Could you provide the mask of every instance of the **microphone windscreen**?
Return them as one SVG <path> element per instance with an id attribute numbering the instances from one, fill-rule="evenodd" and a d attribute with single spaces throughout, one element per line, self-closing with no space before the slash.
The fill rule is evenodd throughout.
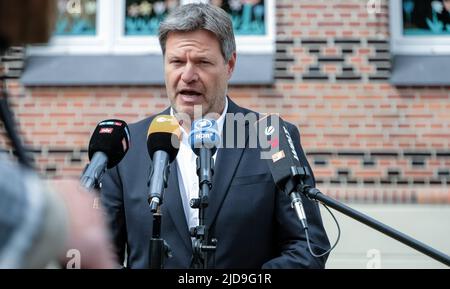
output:
<path id="1" fill-rule="evenodd" d="M 212 153 L 213 155 L 220 143 L 220 136 L 218 130 L 217 122 L 212 119 L 199 119 L 192 123 L 191 131 L 189 137 L 189 142 L 192 149 L 196 155 L 199 155 L 200 148 L 205 148 L 213 150 Z"/>
<path id="2" fill-rule="evenodd" d="M 292 176 L 292 167 L 300 167 L 300 162 L 294 146 L 293 141 L 285 123 L 277 114 L 269 114 L 259 120 L 256 124 L 259 136 L 260 145 L 264 151 L 265 150 L 268 155 L 267 160 L 268 165 L 275 182 L 280 189 L 292 190 L 292 187 L 286 188 L 287 182 Z"/>
<path id="3" fill-rule="evenodd" d="M 123 158 L 129 149 L 130 143 L 130 133 L 127 124 L 123 120 L 112 119 L 106 120 L 99 123 L 94 131 L 90 140 L 88 153 L 90 161 L 94 154 L 99 151 L 105 153 L 108 158 L 107 168 L 109 169 L 117 165 Z"/>
<path id="4" fill-rule="evenodd" d="M 161 150 L 168 153 L 170 162 L 171 162 L 175 159 L 178 152 L 180 146 L 180 142 L 181 132 L 179 124 L 177 120 L 174 116 L 168 115 L 157 115 L 152 121 L 149 127 L 147 137 L 147 146 L 150 157 L 153 161 L 153 154 L 157 151 Z"/>

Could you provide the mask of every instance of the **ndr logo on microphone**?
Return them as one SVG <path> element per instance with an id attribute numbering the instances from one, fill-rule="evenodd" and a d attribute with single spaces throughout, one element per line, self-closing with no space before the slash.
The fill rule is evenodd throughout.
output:
<path id="1" fill-rule="evenodd" d="M 215 139 L 215 134 L 212 132 L 200 132 L 202 133 L 198 133 L 194 134 L 194 137 L 196 141 L 201 141 L 205 140 L 207 141 L 209 140 L 214 141 Z"/>

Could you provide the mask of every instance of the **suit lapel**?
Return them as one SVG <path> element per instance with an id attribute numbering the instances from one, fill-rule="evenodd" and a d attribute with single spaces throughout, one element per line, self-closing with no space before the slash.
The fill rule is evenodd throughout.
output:
<path id="1" fill-rule="evenodd" d="M 206 223 L 209 227 L 213 224 L 222 205 L 226 195 L 244 151 L 244 148 L 236 148 L 236 144 L 237 128 L 236 121 L 233 121 L 233 128 L 235 148 L 225 148 L 218 148 L 216 160 L 214 167 L 214 172 L 212 184 L 212 189 L 209 196 L 209 204 L 206 210 L 206 214 L 207 218 Z M 246 114 L 235 103 L 228 99 L 229 103 L 229 107 L 227 112 L 232 114 L 230 117 L 239 112 Z M 225 120 L 222 135 L 222 142 L 226 145 L 227 130 L 226 128 L 227 120 Z M 245 143 L 247 144 L 249 134 L 247 132 L 245 135 L 246 138 Z"/>
<path id="2" fill-rule="evenodd" d="M 164 194 L 163 214 L 168 213 L 172 220 L 183 242 L 188 250 L 190 251 L 192 250 L 192 246 L 189 233 L 187 221 L 185 216 L 179 186 L 178 173 L 177 164 L 174 160 L 170 165 L 170 170 L 169 174 L 168 185 Z"/>
<path id="3" fill-rule="evenodd" d="M 225 197 L 228 192 L 228 189 L 234 176 L 236 170 L 242 155 L 244 149 L 229 149 L 223 148 L 218 150 L 218 154 L 216 160 L 215 168 L 212 185 L 212 190 L 210 191 L 209 202 L 206 213 L 207 219 L 206 221 L 208 226 L 211 226 L 214 222 Z"/>

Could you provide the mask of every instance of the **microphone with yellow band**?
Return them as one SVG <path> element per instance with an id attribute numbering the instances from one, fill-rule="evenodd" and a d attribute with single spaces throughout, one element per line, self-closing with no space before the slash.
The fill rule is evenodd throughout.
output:
<path id="1" fill-rule="evenodd" d="M 150 125 L 148 130 L 147 143 L 148 152 L 152 161 L 151 173 L 150 175 L 149 184 L 148 201 L 152 212 L 155 213 L 157 209 L 162 203 L 162 197 L 163 191 L 167 186 L 167 181 L 169 173 L 169 164 L 174 161 L 179 150 L 181 133 L 179 124 L 176 118 L 170 115 L 158 115 L 153 120 Z"/>

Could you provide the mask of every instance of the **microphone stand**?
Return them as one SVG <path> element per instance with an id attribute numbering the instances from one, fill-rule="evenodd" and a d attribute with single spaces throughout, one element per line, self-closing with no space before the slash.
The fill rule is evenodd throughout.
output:
<path id="1" fill-rule="evenodd" d="M 206 225 L 205 209 L 208 205 L 208 199 L 209 193 L 212 187 L 212 183 L 211 179 L 214 172 L 214 161 L 212 157 L 212 149 L 200 148 L 196 163 L 197 167 L 197 173 L 199 180 L 199 198 L 194 198 L 190 200 L 190 207 L 199 209 L 199 225 L 190 229 L 191 237 L 194 237 L 193 242 L 193 269 L 208 269 L 209 259 L 214 253 L 216 249 L 217 239 L 211 239 L 211 244 L 209 244 L 209 229 Z"/>
<path id="2" fill-rule="evenodd" d="M 150 269 L 164 269 L 164 264 L 165 258 L 169 258 L 172 257 L 171 250 L 168 244 L 161 237 L 161 231 L 162 215 L 160 210 L 160 206 L 162 203 L 163 195 L 163 191 L 159 196 L 157 201 L 155 201 L 155 196 L 151 195 L 148 196 L 148 201 L 151 211 L 153 214 L 152 232 L 152 236 L 150 240 Z M 167 167 L 162 173 L 163 188 L 167 188 L 167 183 L 169 171 L 169 164 Z M 149 182 L 148 186 L 151 186 L 150 182 L 151 176 L 150 174 Z"/>
<path id="3" fill-rule="evenodd" d="M 157 212 L 153 213 L 153 218 L 152 237 L 150 241 L 150 269 L 164 269 L 164 261 L 166 257 L 168 258 L 172 257 L 169 245 L 161 237 L 161 223 L 162 215 L 160 211 L 159 205 Z"/>
<path id="4" fill-rule="evenodd" d="M 390 237 L 426 255 L 450 267 L 450 257 L 443 253 L 423 243 L 372 218 L 345 205 L 338 201 L 323 194 L 316 188 L 314 188 L 304 183 L 305 179 L 310 176 L 309 171 L 307 167 L 291 167 L 292 179 L 290 180 L 298 180 L 299 182 L 294 191 L 290 195 L 291 199 L 295 199 L 298 198 L 293 206 L 296 210 L 297 214 L 301 220 L 302 213 L 296 209 L 301 206 L 301 211 L 303 211 L 299 194 L 302 194 L 312 200 L 318 201 L 354 219 Z M 303 228 L 307 229 L 307 225 Z"/>

